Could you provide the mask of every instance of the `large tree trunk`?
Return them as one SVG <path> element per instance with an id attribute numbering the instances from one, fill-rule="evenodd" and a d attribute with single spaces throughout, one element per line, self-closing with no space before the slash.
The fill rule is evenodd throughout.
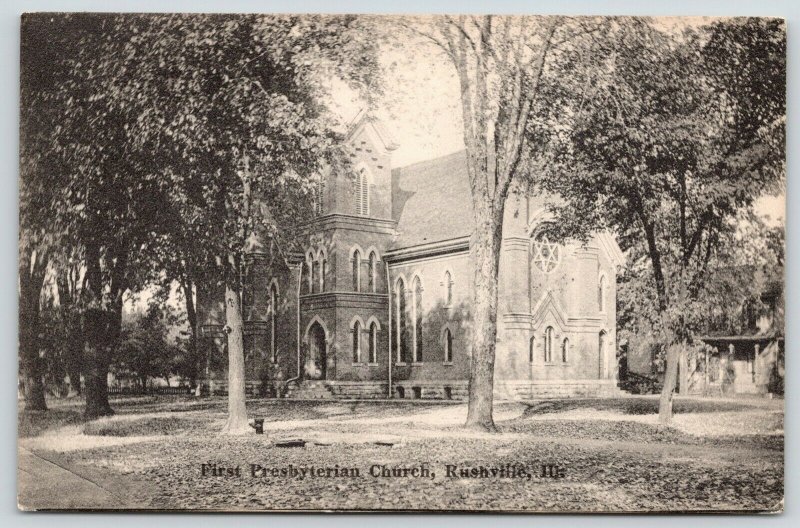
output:
<path id="1" fill-rule="evenodd" d="M 32 251 L 27 251 L 20 255 L 19 278 L 19 347 L 21 374 L 24 392 L 25 406 L 26 410 L 47 410 L 44 387 L 43 376 L 44 372 L 42 360 L 39 356 L 39 344 L 38 340 L 40 316 L 40 300 L 46 269 L 46 262 Z"/>
<path id="2" fill-rule="evenodd" d="M 678 376 L 678 368 L 680 352 L 680 347 L 676 344 L 671 344 L 667 349 L 665 378 L 660 398 L 659 407 L 659 422 L 663 425 L 670 425 L 673 414 L 672 408 L 674 392 Z"/>
<path id="3" fill-rule="evenodd" d="M 485 217 L 478 222 L 478 226 L 474 234 L 472 248 L 474 261 L 474 288 L 472 312 L 472 332 L 471 336 L 472 356 L 469 387 L 468 413 L 466 427 L 492 432 L 496 430 L 493 420 L 493 390 L 495 353 L 497 329 L 498 272 L 502 224 L 485 212 Z"/>
<path id="4" fill-rule="evenodd" d="M 84 417 L 91 419 L 115 414 L 108 401 L 108 375 L 110 362 L 109 351 L 110 313 L 97 308 L 91 308 L 86 310 L 84 317 L 85 347 L 84 354 L 85 364 L 85 387 L 86 403 Z"/>
<path id="5" fill-rule="evenodd" d="M 222 432 L 226 434 L 243 434 L 249 431 L 246 407 L 245 368 L 244 357 L 243 322 L 239 291 L 226 283 L 225 302 L 225 310 L 226 316 L 228 352 L 229 357 L 228 364 L 228 418 Z"/>
<path id="6" fill-rule="evenodd" d="M 107 289 L 100 266 L 100 248 L 90 244 L 86 249 L 86 280 L 88 308 L 85 312 L 83 320 L 84 339 L 85 343 L 84 366 L 86 404 L 84 416 L 90 419 L 115 414 L 108 401 L 108 376 L 112 353 L 121 332 L 122 300 L 125 289 L 124 278 L 127 262 L 127 255 L 121 252 L 115 260 L 112 256 L 106 256 L 106 262 L 114 264 L 110 268 L 110 281 Z"/>

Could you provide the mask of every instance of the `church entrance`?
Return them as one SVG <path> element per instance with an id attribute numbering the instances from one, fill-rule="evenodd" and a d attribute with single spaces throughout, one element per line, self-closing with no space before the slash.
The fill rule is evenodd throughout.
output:
<path id="1" fill-rule="evenodd" d="M 326 379 L 327 354 L 326 346 L 327 347 L 325 332 L 321 325 L 316 321 L 308 331 L 309 354 L 306 360 L 305 371 L 305 375 L 306 379 L 317 380 L 322 380 Z"/>

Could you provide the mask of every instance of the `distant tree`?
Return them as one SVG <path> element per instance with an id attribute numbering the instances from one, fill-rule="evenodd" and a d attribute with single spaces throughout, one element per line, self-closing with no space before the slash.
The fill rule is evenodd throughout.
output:
<path id="1" fill-rule="evenodd" d="M 647 282 L 640 282 L 639 294 L 655 301 L 650 317 L 667 351 L 666 372 L 659 413 L 662 424 L 670 422 L 680 354 L 690 344 L 697 320 L 703 317 L 703 298 L 711 294 L 718 278 L 712 265 L 724 263 L 723 252 L 732 239 L 739 222 L 760 195 L 778 190 L 783 183 L 785 122 L 785 28 L 781 20 L 747 19 L 720 22 L 696 31 L 664 32 L 642 19 L 626 19 L 616 27 L 606 69 L 599 69 L 579 99 L 580 104 L 564 110 L 570 117 L 568 127 L 555 137 L 554 155 L 541 187 L 564 198 L 563 203 L 552 206 L 558 220 L 554 224 L 562 236 L 585 237 L 588 230 L 607 227 L 620 235 L 623 247 L 632 251 L 633 266 L 651 273 Z"/>
<path id="2" fill-rule="evenodd" d="M 131 320 L 124 322 L 120 339 L 113 358 L 111 371 L 118 377 L 130 377 L 137 380 L 141 389 L 146 390 L 148 379 L 163 378 L 168 381 L 172 371 L 173 359 L 177 352 L 175 345 L 169 343 L 167 315 L 158 303 L 151 303 L 143 314 L 139 314 Z"/>

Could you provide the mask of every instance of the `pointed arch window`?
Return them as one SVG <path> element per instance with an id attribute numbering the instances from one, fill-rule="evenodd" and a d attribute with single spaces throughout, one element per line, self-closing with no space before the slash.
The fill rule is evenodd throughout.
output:
<path id="1" fill-rule="evenodd" d="M 453 337 L 451 332 L 449 328 L 445 329 L 444 340 L 444 363 L 452 363 L 453 359 Z"/>
<path id="2" fill-rule="evenodd" d="M 361 363 L 361 327 L 359 322 L 355 321 L 352 332 L 353 332 L 352 341 L 353 363 Z"/>
<path id="3" fill-rule="evenodd" d="M 301 277 L 302 293 L 310 293 L 310 280 L 309 265 L 307 261 L 303 261 L 301 265 Z"/>
<path id="4" fill-rule="evenodd" d="M 568 362 L 569 352 L 569 346 L 570 346 L 568 338 L 565 338 L 562 343 L 561 352 L 561 359 L 564 363 Z"/>
<path id="5" fill-rule="evenodd" d="M 423 328 L 422 303 L 422 288 L 420 279 L 417 276 L 414 280 L 412 289 L 413 301 L 412 305 L 414 325 L 413 358 L 413 362 L 418 363 L 423 362 L 423 337 L 422 332 Z"/>
<path id="6" fill-rule="evenodd" d="M 604 330 L 599 332 L 598 339 L 598 377 L 601 379 L 605 378 L 605 371 L 606 373 L 605 364 L 606 333 Z"/>
<path id="7" fill-rule="evenodd" d="M 532 363 L 534 362 L 535 341 L 535 337 L 531 336 L 529 340 L 529 362 Z"/>
<path id="8" fill-rule="evenodd" d="M 552 354 L 553 356 L 553 336 L 554 332 L 553 327 L 547 327 L 545 331 L 544 344 L 544 358 L 545 362 L 553 362 Z"/>
<path id="9" fill-rule="evenodd" d="M 378 330 L 377 325 L 374 321 L 370 324 L 369 335 L 369 353 L 368 362 L 373 364 L 377 363 L 377 342 Z"/>
<path id="10" fill-rule="evenodd" d="M 355 189 L 355 206 L 356 214 L 360 216 L 369 216 L 369 184 L 366 172 L 363 169 L 356 174 Z"/>
<path id="11" fill-rule="evenodd" d="M 395 340 L 397 353 L 397 361 L 403 363 L 408 362 L 407 329 L 406 300 L 406 293 L 403 279 L 399 279 L 396 285 L 396 290 L 395 294 L 396 300 L 396 322 L 395 326 L 396 330 Z"/>
<path id="12" fill-rule="evenodd" d="M 311 261 L 310 288 L 310 293 L 314 293 L 317 291 L 319 283 L 319 263 L 316 259 Z"/>
<path id="13" fill-rule="evenodd" d="M 269 306 L 270 320 L 270 356 L 273 363 L 277 362 L 276 331 L 277 328 L 276 319 L 278 304 L 278 293 L 276 284 L 273 283 L 270 288 Z"/>
<path id="14" fill-rule="evenodd" d="M 375 293 L 377 284 L 376 276 L 377 272 L 377 257 L 374 251 L 370 253 L 368 263 L 368 291 Z"/>
<path id="15" fill-rule="evenodd" d="M 604 312 L 606 309 L 606 278 L 603 274 L 599 279 L 598 286 L 598 308 L 600 312 Z"/>
<path id="16" fill-rule="evenodd" d="M 360 291 L 360 281 L 361 255 L 359 250 L 355 250 L 353 254 L 352 261 L 352 272 L 353 290 L 357 292 Z"/>
<path id="17" fill-rule="evenodd" d="M 453 282 L 451 273 L 446 270 L 443 283 L 444 289 L 444 298 L 445 306 L 451 306 L 453 298 Z"/>
<path id="18" fill-rule="evenodd" d="M 327 258 L 323 256 L 321 261 L 320 282 L 320 292 L 324 292 L 326 288 L 326 278 L 328 274 L 328 263 Z"/>

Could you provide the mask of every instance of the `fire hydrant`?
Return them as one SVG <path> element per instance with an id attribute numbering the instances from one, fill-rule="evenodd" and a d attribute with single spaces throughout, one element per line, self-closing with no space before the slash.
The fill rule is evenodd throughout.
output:
<path id="1" fill-rule="evenodd" d="M 254 428 L 256 434 L 263 434 L 263 429 L 264 419 L 262 418 L 257 418 L 252 420 L 252 423 L 250 423 L 250 426 Z"/>

